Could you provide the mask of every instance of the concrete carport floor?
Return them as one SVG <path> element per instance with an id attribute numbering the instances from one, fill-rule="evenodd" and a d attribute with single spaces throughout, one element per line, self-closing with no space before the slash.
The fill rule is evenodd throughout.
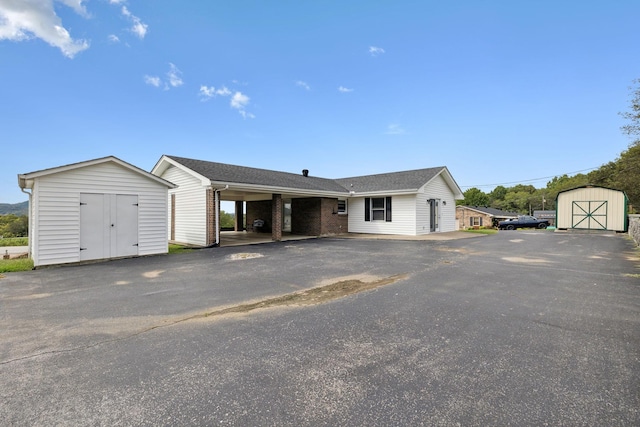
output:
<path id="1" fill-rule="evenodd" d="M 326 237 L 358 239 L 381 240 L 396 240 L 419 241 L 439 241 L 454 240 L 477 237 L 483 237 L 483 235 L 459 231 L 436 233 L 415 236 L 397 235 L 364 234 L 358 233 L 348 233 L 330 236 Z M 220 247 L 226 247 L 248 245 L 273 242 L 270 233 L 260 233 L 228 231 L 222 231 L 220 234 Z M 288 233 L 283 233 L 282 241 L 293 241 L 319 238 L 319 236 L 313 236 L 295 235 Z"/>

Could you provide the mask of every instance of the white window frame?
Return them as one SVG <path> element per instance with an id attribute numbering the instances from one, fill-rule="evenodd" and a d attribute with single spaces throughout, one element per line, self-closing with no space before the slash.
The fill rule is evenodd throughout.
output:
<path id="1" fill-rule="evenodd" d="M 385 197 L 375 197 L 377 198 L 371 197 L 371 221 L 385 221 L 386 206 L 385 201 Z M 381 217 L 376 218 L 376 214 L 381 215 Z M 379 206 L 375 206 L 376 202 L 377 201 Z M 381 207 L 379 204 L 381 200 Z"/>
<path id="2" fill-rule="evenodd" d="M 346 215 L 348 212 L 348 201 L 346 200 L 338 199 L 338 204 L 337 213 L 341 215 Z"/>

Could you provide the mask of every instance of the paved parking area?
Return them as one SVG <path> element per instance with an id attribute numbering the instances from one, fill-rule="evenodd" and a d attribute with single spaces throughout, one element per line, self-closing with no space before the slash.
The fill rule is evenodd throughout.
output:
<path id="1" fill-rule="evenodd" d="M 520 231 L 462 240 L 420 241 L 321 239 L 239 247 L 204 249 L 185 254 L 133 259 L 7 274 L 0 281 L 0 420 L 9 425 L 580 425 L 639 425 L 640 421 L 640 265 L 634 243 L 619 235 L 582 235 Z M 406 280 L 316 306 L 270 308 L 237 315 L 197 317 L 205 313 L 350 278 L 382 278 L 405 274 Z"/>

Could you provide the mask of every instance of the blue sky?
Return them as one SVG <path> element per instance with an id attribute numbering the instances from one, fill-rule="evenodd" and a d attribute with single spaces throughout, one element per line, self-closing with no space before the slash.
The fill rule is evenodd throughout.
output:
<path id="1" fill-rule="evenodd" d="M 463 190 L 473 185 L 489 192 L 495 184 L 529 183 L 543 188 L 551 176 L 592 169 L 615 159 L 631 142 L 619 129 L 624 122 L 617 113 L 628 110 L 632 80 L 640 77 L 640 2 L 636 0 L 596 1 L 493 1 L 471 0 L 449 1 L 318 1 L 0 0 L 0 203 L 14 203 L 28 199 L 18 188 L 16 174 L 112 155 L 149 171 L 163 154 L 298 173 L 309 168 L 311 175 L 335 178 L 446 165 Z"/>

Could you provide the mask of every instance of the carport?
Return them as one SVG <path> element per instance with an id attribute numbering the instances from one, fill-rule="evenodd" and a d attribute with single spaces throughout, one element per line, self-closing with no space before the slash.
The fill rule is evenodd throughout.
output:
<path id="1" fill-rule="evenodd" d="M 153 174 L 176 184 L 177 188 L 169 190 L 169 242 L 198 246 L 224 245 L 223 239 L 231 239 L 233 245 L 240 240 L 244 242 L 277 241 L 314 236 L 331 235 L 347 232 L 348 222 L 346 208 L 346 199 L 349 195 L 348 191 L 333 180 L 310 176 L 306 169 L 301 175 L 211 162 L 164 155 L 152 170 Z M 232 202 L 235 207 L 235 232 L 243 232 L 246 221 L 246 234 L 227 235 L 220 228 L 220 202 Z M 253 228 L 255 220 L 260 220 L 262 226 Z M 339 200 L 343 202 L 341 211 Z"/>

